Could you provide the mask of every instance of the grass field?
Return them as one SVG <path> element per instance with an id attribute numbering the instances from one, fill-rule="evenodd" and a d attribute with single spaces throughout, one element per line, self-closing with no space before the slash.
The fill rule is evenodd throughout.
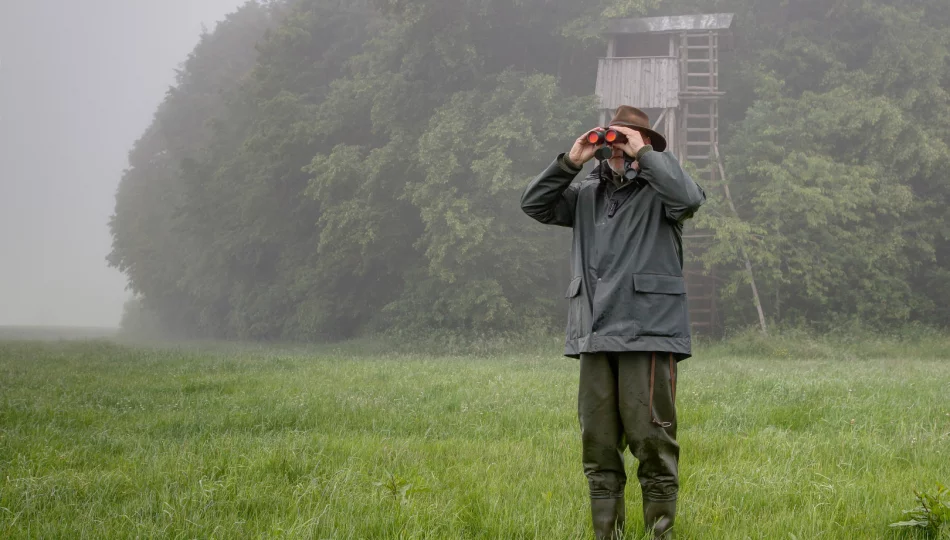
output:
<path id="1" fill-rule="evenodd" d="M 585 538 L 591 535 L 576 416 L 576 361 L 559 356 L 556 342 L 514 353 L 446 357 L 383 352 L 384 347 L 298 348 L 139 348 L 100 341 L 42 342 L 0 342 L 0 538 Z M 702 350 L 680 366 L 678 401 L 682 455 L 678 538 L 914 538 L 887 526 L 915 504 L 913 491 L 950 483 L 950 349 L 944 341 L 908 350 L 898 343 L 839 355 L 777 342 L 750 355 L 723 345 Z M 628 538 L 640 538 L 639 496 L 632 459 L 628 467 Z"/>

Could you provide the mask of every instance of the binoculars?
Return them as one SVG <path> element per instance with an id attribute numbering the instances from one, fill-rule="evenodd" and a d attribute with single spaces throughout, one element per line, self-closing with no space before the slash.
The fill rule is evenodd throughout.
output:
<path id="1" fill-rule="evenodd" d="M 627 139 L 623 133 L 613 129 L 597 129 L 588 133 L 587 140 L 590 144 L 596 145 L 609 144 L 607 145 L 619 144 L 623 144 Z"/>
<path id="2" fill-rule="evenodd" d="M 605 145 L 597 149 L 595 156 L 597 159 L 602 161 L 610 158 L 612 151 L 610 146 L 617 144 L 622 144 L 627 141 L 627 137 L 622 133 L 614 129 L 602 129 L 598 128 L 588 133 L 586 138 L 588 143 L 598 146 Z"/>

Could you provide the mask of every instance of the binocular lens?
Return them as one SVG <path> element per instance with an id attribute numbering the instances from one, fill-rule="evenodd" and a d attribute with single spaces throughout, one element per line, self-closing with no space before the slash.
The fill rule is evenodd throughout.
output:
<path id="1" fill-rule="evenodd" d="M 607 130 L 595 130 L 588 133 L 587 138 L 588 143 L 595 145 L 607 144 L 611 145 L 625 142 L 625 137 L 618 131 L 611 129 Z"/>

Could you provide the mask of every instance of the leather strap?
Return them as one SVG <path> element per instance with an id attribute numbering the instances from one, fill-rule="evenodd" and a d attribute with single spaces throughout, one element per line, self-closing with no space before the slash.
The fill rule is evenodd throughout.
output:
<path id="1" fill-rule="evenodd" d="M 672 388 L 672 396 L 673 402 L 675 405 L 676 397 L 676 380 L 675 363 L 672 351 L 670 354 L 670 377 Z"/>

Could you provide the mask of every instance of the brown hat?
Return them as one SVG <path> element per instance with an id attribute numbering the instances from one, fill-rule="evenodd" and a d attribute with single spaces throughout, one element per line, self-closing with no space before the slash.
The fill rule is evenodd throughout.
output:
<path id="1" fill-rule="evenodd" d="M 608 127 L 610 126 L 617 125 L 635 129 L 645 135 L 650 137 L 652 146 L 657 152 L 662 152 L 667 148 L 667 143 L 664 137 L 660 134 L 652 129 L 648 115 L 640 109 L 626 105 L 621 105 L 617 109 L 615 114 Z"/>

